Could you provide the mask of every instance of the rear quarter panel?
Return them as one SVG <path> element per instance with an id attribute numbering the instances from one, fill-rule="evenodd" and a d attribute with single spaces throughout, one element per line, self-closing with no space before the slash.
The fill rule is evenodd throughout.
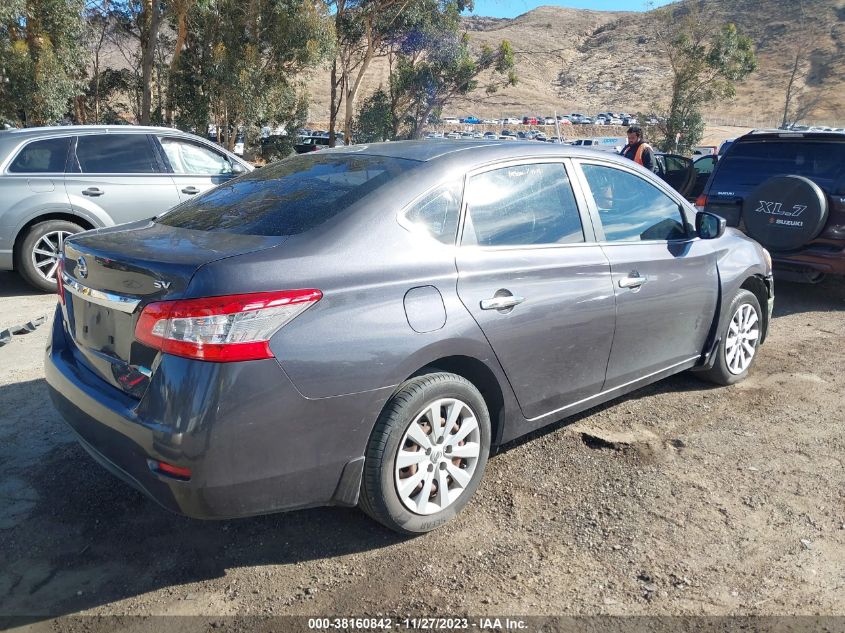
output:
<path id="1" fill-rule="evenodd" d="M 454 246 L 446 246 L 429 237 L 413 234 L 401 226 L 396 217 L 403 204 L 429 188 L 422 180 L 410 191 L 388 187 L 377 199 L 366 200 L 344 220 L 291 237 L 278 247 L 202 266 L 191 281 L 188 294 L 196 296 L 281 289 L 318 288 L 324 298 L 280 330 L 269 342 L 274 354 L 299 392 L 308 399 L 319 399 L 371 391 L 378 409 L 387 401 L 397 385 L 424 366 L 447 356 L 467 356 L 484 363 L 500 383 L 507 410 L 516 411 L 514 398 L 500 365 L 482 332 L 458 298 Z M 405 297 L 409 290 L 426 286 L 436 288 L 442 302 L 447 317 L 441 327 L 422 333 L 412 328 L 405 310 Z"/>
<path id="2" fill-rule="evenodd" d="M 21 230 L 31 221 L 48 214 L 73 214 L 64 186 L 62 176 L 42 176 L 1 174 L 0 179 L 0 269 L 11 268 L 14 244 Z M 97 224 L 86 218 L 92 224 Z"/>

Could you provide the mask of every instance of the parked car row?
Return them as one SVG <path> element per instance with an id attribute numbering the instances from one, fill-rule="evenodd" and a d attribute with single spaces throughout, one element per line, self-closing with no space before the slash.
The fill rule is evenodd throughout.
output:
<path id="1" fill-rule="evenodd" d="M 554 116 L 532 115 L 520 117 L 506 117 L 498 119 L 487 118 L 483 119 L 474 116 L 458 117 L 445 117 L 440 121 L 446 125 L 456 125 L 460 124 L 473 125 L 483 124 L 488 125 L 522 125 L 545 126 L 580 124 L 615 125 L 632 125 L 637 123 L 636 116 L 624 113 L 604 112 L 592 117 L 579 113 L 574 113 Z"/>

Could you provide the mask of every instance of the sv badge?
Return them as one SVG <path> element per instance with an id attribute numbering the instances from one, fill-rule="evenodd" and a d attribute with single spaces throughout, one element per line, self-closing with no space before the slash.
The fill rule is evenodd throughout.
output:
<path id="1" fill-rule="evenodd" d="M 153 282 L 153 286 L 158 289 L 167 289 L 171 286 L 171 282 L 167 281 L 157 280 Z"/>

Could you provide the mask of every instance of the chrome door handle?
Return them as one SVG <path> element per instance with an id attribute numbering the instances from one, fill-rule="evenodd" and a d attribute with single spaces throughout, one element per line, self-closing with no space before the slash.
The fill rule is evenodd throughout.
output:
<path id="1" fill-rule="evenodd" d="M 193 186 L 189 186 L 181 189 L 182 193 L 193 195 L 199 193 L 200 191 L 199 189 Z"/>
<path id="2" fill-rule="evenodd" d="M 618 284 L 620 288 L 638 288 L 648 281 L 646 277 L 641 277 L 637 276 L 635 277 L 627 277 L 619 280 Z"/>
<path id="3" fill-rule="evenodd" d="M 96 187 L 90 187 L 82 191 L 82 195 L 93 197 L 97 197 L 103 195 L 104 193 L 102 190 Z"/>
<path id="4" fill-rule="evenodd" d="M 481 300 L 480 304 L 481 310 L 501 310 L 511 308 L 525 301 L 525 298 L 511 295 L 509 296 L 499 296 L 483 300 Z"/>

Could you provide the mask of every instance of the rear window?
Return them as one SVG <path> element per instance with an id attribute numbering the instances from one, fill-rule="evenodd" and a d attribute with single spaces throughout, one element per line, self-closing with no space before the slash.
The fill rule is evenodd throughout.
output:
<path id="1" fill-rule="evenodd" d="M 417 161 L 384 157 L 350 154 L 346 155 L 310 154 L 287 159 L 263 168 L 218 187 L 201 196 L 176 207 L 156 220 L 163 225 L 189 229 L 228 233 L 271 236 L 285 236 L 303 233 L 329 220 L 386 183 L 418 165 Z"/>
<path id="2" fill-rule="evenodd" d="M 145 134 L 111 134 L 83 135 L 79 136 L 76 149 L 76 157 L 79 169 L 82 173 L 113 174 L 140 174 L 155 173 L 160 171 L 150 140 Z"/>
<path id="3" fill-rule="evenodd" d="M 845 142 L 803 141 L 778 141 L 737 142 L 719 162 L 711 189 L 721 191 L 746 191 L 759 185 L 770 177 L 782 175 L 797 175 L 809 178 L 829 193 L 845 194 Z"/>
<path id="4" fill-rule="evenodd" d="M 29 143 L 22 149 L 9 166 L 9 172 L 16 173 L 61 173 L 65 171 L 66 160 L 70 141 L 70 136 L 65 138 L 47 139 Z"/>

